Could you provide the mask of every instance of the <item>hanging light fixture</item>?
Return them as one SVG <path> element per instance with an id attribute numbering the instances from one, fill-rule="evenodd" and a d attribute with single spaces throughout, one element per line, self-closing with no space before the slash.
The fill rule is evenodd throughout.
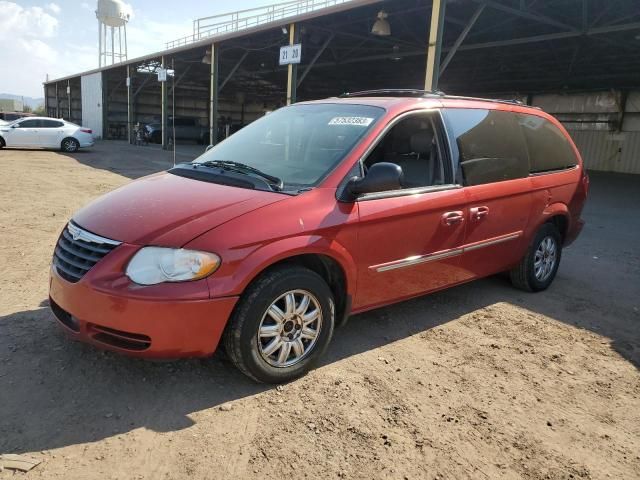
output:
<path id="1" fill-rule="evenodd" d="M 209 50 L 207 50 L 201 61 L 204 64 L 211 65 L 212 61 L 212 52 Z"/>
<path id="2" fill-rule="evenodd" d="M 389 22 L 387 21 L 388 15 L 383 9 L 377 13 L 377 18 L 372 28 L 371 33 L 378 36 L 391 36 L 391 31 Z"/>

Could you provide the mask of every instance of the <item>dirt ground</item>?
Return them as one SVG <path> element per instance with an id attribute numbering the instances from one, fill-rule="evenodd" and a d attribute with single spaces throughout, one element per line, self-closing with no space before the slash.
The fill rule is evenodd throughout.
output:
<path id="1" fill-rule="evenodd" d="M 54 152 L 0 150 L 0 453 L 26 454 L 43 462 L 27 474 L 0 471 L 0 478 L 47 479 L 282 479 L 286 478 L 439 479 L 640 479 L 640 220 L 640 178 L 620 175 L 592 175 L 592 195 L 585 213 L 588 224 L 581 238 L 564 255 L 557 279 L 547 292 L 531 295 L 513 289 L 504 278 L 495 277 L 351 318 L 347 326 L 337 331 L 324 363 L 304 378 L 280 388 L 257 385 L 240 375 L 220 353 L 212 359 L 159 363 L 127 358 L 68 341 L 56 324 L 47 306 L 48 269 L 56 237 L 73 212 L 95 197 L 144 174 L 169 167 L 171 155 L 156 149 L 103 141 L 92 150 L 70 156 Z"/>

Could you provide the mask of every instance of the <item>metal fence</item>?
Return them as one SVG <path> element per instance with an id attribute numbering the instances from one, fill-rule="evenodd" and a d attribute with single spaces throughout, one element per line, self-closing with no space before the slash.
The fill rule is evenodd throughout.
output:
<path id="1" fill-rule="evenodd" d="M 263 7 L 250 9 L 224 14 L 196 19 L 193 23 L 193 34 L 166 43 L 166 48 L 170 49 L 196 42 L 203 39 L 247 29 L 312 12 L 333 6 L 350 2 L 352 0 L 294 0 Z"/>

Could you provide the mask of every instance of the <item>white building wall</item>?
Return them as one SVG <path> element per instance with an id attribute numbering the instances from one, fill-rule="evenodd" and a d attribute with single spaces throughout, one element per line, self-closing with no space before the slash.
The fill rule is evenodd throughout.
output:
<path id="1" fill-rule="evenodd" d="M 84 126 L 92 129 L 96 138 L 102 138 L 103 130 L 103 110 L 102 105 L 103 101 L 102 74 L 101 72 L 81 76 L 82 117 L 82 122 Z"/>

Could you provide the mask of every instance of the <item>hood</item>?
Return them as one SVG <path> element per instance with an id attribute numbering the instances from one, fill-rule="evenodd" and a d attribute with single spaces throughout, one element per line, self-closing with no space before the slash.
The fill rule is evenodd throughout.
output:
<path id="1" fill-rule="evenodd" d="M 73 216 L 73 221 L 84 229 L 104 237 L 132 244 L 180 247 L 209 230 L 245 213 L 272 203 L 283 200 L 289 197 L 278 193 L 246 189 L 222 185 L 181 177 L 168 173 L 161 173 L 142 178 L 96 199 Z"/>

